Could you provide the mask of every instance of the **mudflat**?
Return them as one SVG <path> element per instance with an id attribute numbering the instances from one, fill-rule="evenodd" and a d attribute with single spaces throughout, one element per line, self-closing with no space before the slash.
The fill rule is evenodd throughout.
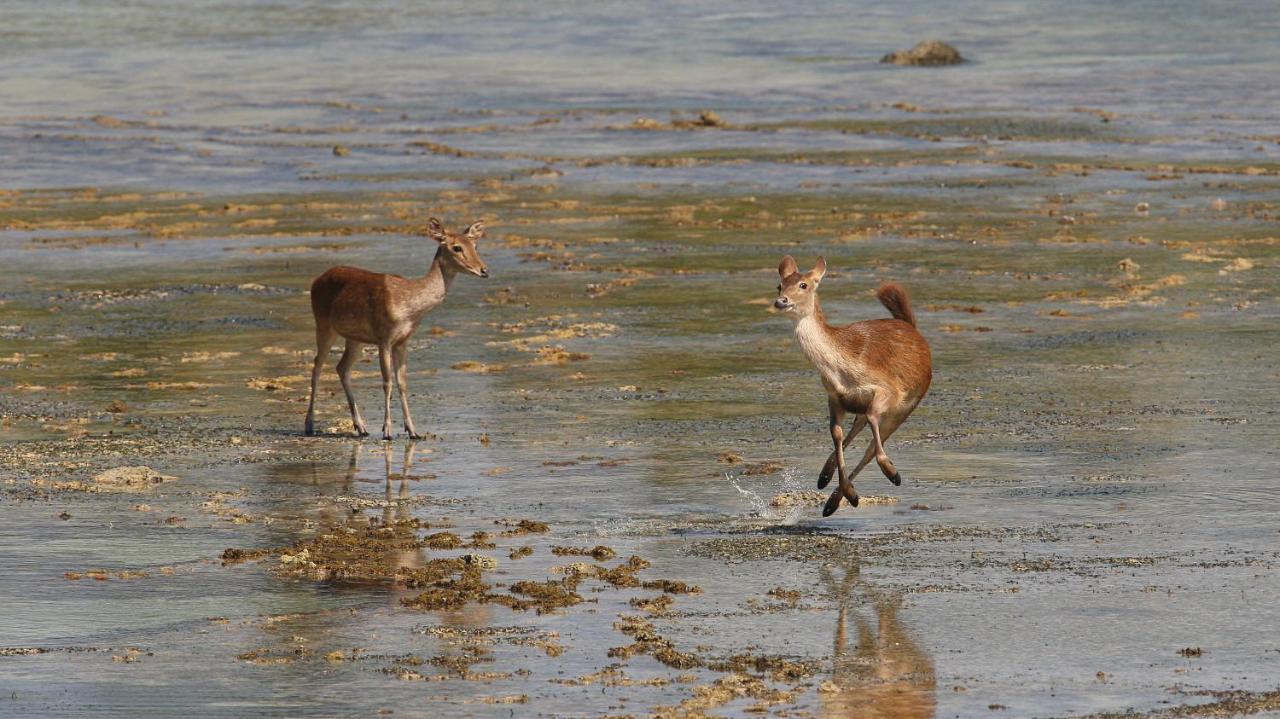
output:
<path id="1" fill-rule="evenodd" d="M 1280 711 L 1276 453 L 1279 140 L 1246 102 L 1228 117 L 1205 101 L 1171 117 L 1146 94 L 1094 106 L 993 102 L 980 91 L 1009 69 L 981 42 L 956 69 L 882 68 L 868 49 L 866 73 L 915 73 L 917 90 L 887 79 L 856 105 L 819 80 L 859 66 L 861 56 L 777 59 L 827 103 L 768 102 L 731 83 L 714 107 L 627 90 L 614 102 L 553 93 L 542 103 L 402 100 L 387 92 L 303 89 L 287 97 L 152 99 L 125 108 L 98 97 L 5 118 L 0 140 L 15 162 L 0 181 L 0 598 L 0 715 L 171 716 L 196 704 L 202 716 L 1110 716 L 1217 716 Z M 857 478 L 862 504 L 821 520 L 816 478 L 829 450 L 824 392 L 784 319 L 769 313 L 781 255 L 828 258 L 822 305 L 833 323 L 887 316 L 872 294 L 886 278 L 906 286 L 935 360 L 930 395 L 887 444 L 904 484 L 895 488 L 872 467 Z M 460 278 L 409 344 L 409 387 L 421 441 L 355 439 L 330 357 L 318 402 L 317 437 L 302 437 L 313 338 L 306 287 L 332 264 L 422 275 L 436 249 L 421 227 L 434 214 L 451 225 L 483 218 L 490 279 Z M 356 363 L 356 393 L 372 426 L 382 419 L 376 355 Z M 945 72 L 979 100 L 926 103 L 935 75 Z"/>

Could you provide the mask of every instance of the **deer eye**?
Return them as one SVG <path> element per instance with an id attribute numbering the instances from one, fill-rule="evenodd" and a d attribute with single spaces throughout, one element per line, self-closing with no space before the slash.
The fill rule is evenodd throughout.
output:
<path id="1" fill-rule="evenodd" d="M 807 283 L 801 282 L 799 286 L 802 289 L 807 289 L 808 287 Z"/>
<path id="2" fill-rule="evenodd" d="M 457 253 L 461 253 L 463 250 L 461 246 L 459 245 L 454 245 L 453 247 L 452 245 L 452 250 Z"/>
<path id="3" fill-rule="evenodd" d="M 777 291 L 780 292 L 782 291 L 782 286 L 780 283 L 777 287 Z"/>

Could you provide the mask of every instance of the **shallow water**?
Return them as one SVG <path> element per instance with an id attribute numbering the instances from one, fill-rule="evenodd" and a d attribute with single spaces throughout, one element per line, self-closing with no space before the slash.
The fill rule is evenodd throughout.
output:
<path id="1" fill-rule="evenodd" d="M 1220 701 L 1229 689 L 1276 713 L 1277 469 L 1277 160 L 1274 16 L 1263 7 L 1045 4 L 950 8 L 809 3 L 784 14 L 763 6 L 487 5 L 187 3 L 177 8 L 10 2 L 1 48 L 0 287 L 0 600 L 0 715 L 168 716 L 197 704 L 203 716 L 369 716 L 647 715 L 662 706 L 734 716 L 1074 715 Z M 857 479 L 861 494 L 886 498 L 821 520 L 816 506 L 772 507 L 776 495 L 809 489 L 828 450 L 822 392 L 782 319 L 766 312 L 780 254 L 829 259 L 823 306 L 839 322 L 882 315 L 868 290 L 889 277 L 909 287 L 935 358 L 930 396 L 888 446 L 906 481 L 895 489 L 873 467 Z M 484 216 L 493 230 L 481 248 L 494 279 L 461 278 L 410 345 L 411 406 L 428 441 L 353 440 L 331 368 L 321 388 L 321 438 L 301 438 L 312 327 L 304 290 L 313 275 L 338 262 L 409 274 L 426 270 L 432 248 L 410 231 L 432 213 L 455 225 Z M 349 523 L 417 519 L 466 537 L 506 517 L 547 521 L 550 534 L 498 538 L 493 586 L 560 577 L 554 545 L 605 546 L 652 562 L 639 576 L 699 585 L 652 615 L 630 603 L 656 591 L 584 581 L 582 604 L 541 614 L 474 602 L 456 611 L 408 609 L 406 587 L 281 576 L 284 553 Z M 943 30 L 974 62 L 940 71 L 882 67 L 876 58 Z M 120 465 L 147 465 L 178 479 L 145 492 L 111 495 L 68 485 Z M 639 614 L 698 667 L 608 653 L 634 641 L 614 624 Z M 375 359 L 357 365 L 359 397 L 372 428 L 380 421 Z M 689 119 L 713 107 L 729 127 L 637 129 L 636 119 Z M 376 560 L 405 567 L 472 551 L 419 548 Z M 789 694 L 707 689 L 747 674 Z M 277 550 L 262 560 L 223 566 L 226 548 Z M 778 658 L 806 667 L 792 677 L 773 674 Z M 542 345 L 581 355 L 546 364 Z"/>

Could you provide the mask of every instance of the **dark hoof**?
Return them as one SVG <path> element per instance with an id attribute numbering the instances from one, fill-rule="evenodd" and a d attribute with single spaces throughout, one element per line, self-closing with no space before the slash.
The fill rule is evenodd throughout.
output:
<path id="1" fill-rule="evenodd" d="M 425 439 L 424 435 L 414 433 L 410 433 L 407 435 L 408 439 L 415 441 L 419 441 Z"/>
<path id="2" fill-rule="evenodd" d="M 902 477 L 901 479 L 900 473 L 896 472 L 893 476 L 889 477 L 889 481 L 896 486 L 900 486 L 902 482 Z"/>
<path id="3" fill-rule="evenodd" d="M 850 504 L 854 507 L 859 506 L 860 498 L 856 493 L 850 500 Z"/>
<path id="4" fill-rule="evenodd" d="M 364 438 L 369 436 L 369 432 L 365 430 L 356 430 L 356 437 Z"/>
<path id="5" fill-rule="evenodd" d="M 316 436 L 316 432 L 312 428 L 308 428 L 304 430 L 304 435 L 310 437 Z"/>
<path id="6" fill-rule="evenodd" d="M 839 507 L 842 497 L 842 495 L 837 491 L 832 494 L 824 505 L 822 512 L 822 517 L 828 517 L 835 513 Z"/>
<path id="7" fill-rule="evenodd" d="M 817 486 L 818 490 L 824 489 L 829 484 L 834 475 L 823 472 L 825 473 L 820 474 L 818 479 Z"/>
<path id="8" fill-rule="evenodd" d="M 393 435 L 387 433 L 383 433 L 382 440 L 385 442 L 391 442 L 393 439 Z"/>

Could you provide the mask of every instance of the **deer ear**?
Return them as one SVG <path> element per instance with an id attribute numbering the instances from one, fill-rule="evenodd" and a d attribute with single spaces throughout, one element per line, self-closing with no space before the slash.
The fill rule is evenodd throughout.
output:
<path id="1" fill-rule="evenodd" d="M 813 269 L 812 272 L 815 282 L 817 282 L 821 280 L 825 274 L 827 269 L 825 258 L 820 256 L 817 260 Z"/>
<path id="2" fill-rule="evenodd" d="M 427 235 L 438 242 L 444 242 L 448 239 L 444 228 L 439 219 L 432 217 L 428 219 L 427 231 Z"/>
<path id="3" fill-rule="evenodd" d="M 778 272 L 781 278 L 785 278 L 798 271 L 798 267 L 794 258 L 790 255 L 785 255 L 782 259 L 778 267 Z"/>
<path id="4" fill-rule="evenodd" d="M 473 241 L 483 238 L 485 233 L 485 224 L 481 221 L 477 221 L 468 227 L 465 233 L 465 235 Z"/>

